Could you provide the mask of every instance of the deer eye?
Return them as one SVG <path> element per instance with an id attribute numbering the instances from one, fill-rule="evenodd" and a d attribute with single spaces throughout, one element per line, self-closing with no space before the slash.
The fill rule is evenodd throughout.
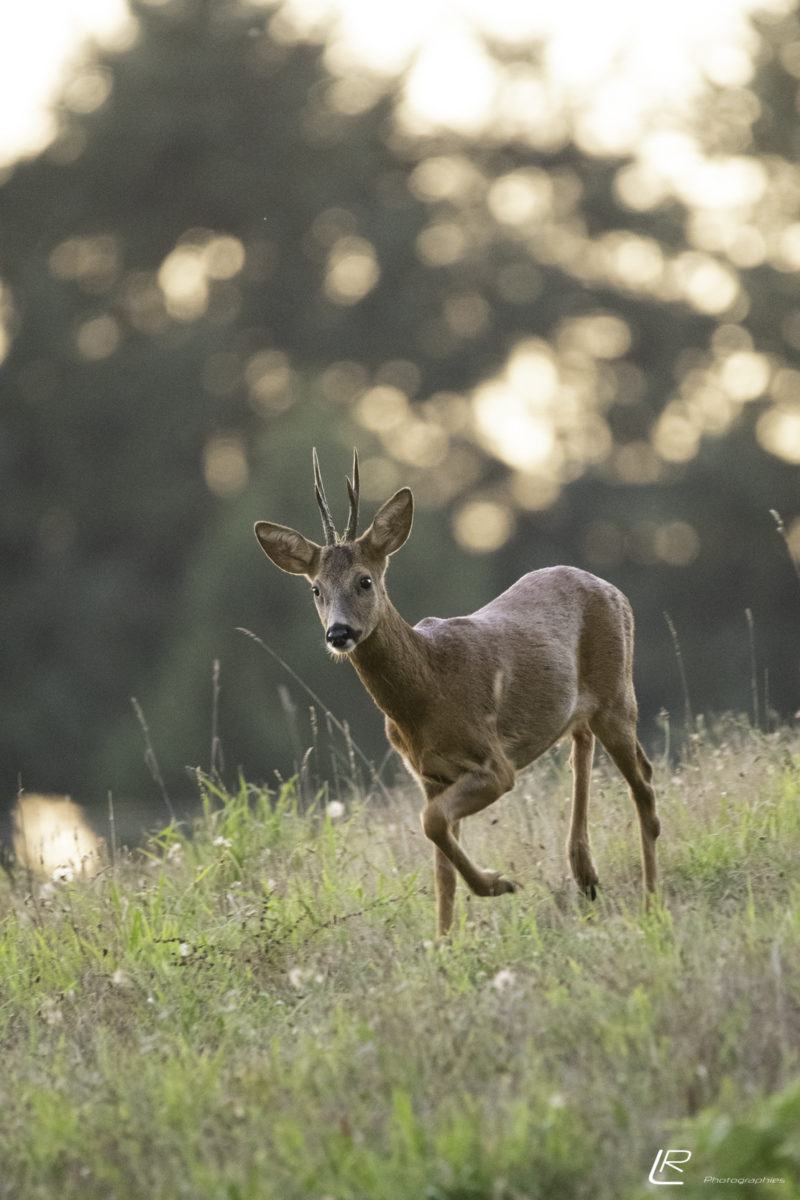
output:
<path id="1" fill-rule="evenodd" d="M 321 593 L 319 587 L 316 585 L 312 585 L 311 591 L 315 598 L 319 597 Z"/>
<path id="2" fill-rule="evenodd" d="M 360 588 L 365 591 L 369 590 L 372 586 L 372 579 L 368 576 L 364 576 L 360 579 L 359 584 Z"/>

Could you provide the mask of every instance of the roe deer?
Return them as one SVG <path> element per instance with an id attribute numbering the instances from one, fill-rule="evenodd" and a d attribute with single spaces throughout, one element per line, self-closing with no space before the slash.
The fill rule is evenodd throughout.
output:
<path id="1" fill-rule="evenodd" d="M 444 936 L 452 924 L 456 871 L 476 895 L 493 896 L 514 891 L 516 885 L 495 871 L 478 868 L 458 842 L 460 820 L 486 808 L 514 786 L 516 773 L 569 733 L 572 739 L 573 801 L 567 852 L 572 874 L 582 890 L 594 900 L 598 878 L 588 842 L 587 811 L 595 738 L 600 740 L 628 783 L 639 817 L 645 891 L 653 892 L 656 881 L 655 842 L 660 830 L 651 783 L 652 768 L 636 736 L 637 706 L 632 682 L 633 622 L 629 601 L 614 586 L 582 570 L 560 565 L 531 572 L 472 615 L 446 619 L 426 618 L 411 627 L 389 601 L 385 579 L 389 558 L 406 542 L 412 526 L 413 502 L 411 490 L 403 487 L 382 505 L 369 528 L 357 538 L 359 489 L 358 462 L 354 453 L 353 480 L 346 480 L 351 508 L 344 536 L 336 533 L 314 450 L 315 491 L 326 540 L 321 546 L 286 526 L 258 521 L 254 531 L 266 555 L 283 571 L 309 579 L 330 652 L 348 656 L 365 687 L 386 718 L 386 734 L 422 787 L 427 802 L 421 815 L 424 832 L 434 845 L 438 932 Z"/>

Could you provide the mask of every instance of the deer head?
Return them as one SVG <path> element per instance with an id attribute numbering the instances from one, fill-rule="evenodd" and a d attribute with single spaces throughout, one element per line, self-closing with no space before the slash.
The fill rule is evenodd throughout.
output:
<path id="1" fill-rule="evenodd" d="M 321 512 L 325 543 L 321 546 L 291 528 L 268 522 L 255 523 L 255 534 L 264 552 L 282 571 L 306 577 L 310 582 L 318 613 L 324 628 L 327 647 L 335 655 L 349 654 L 372 633 L 380 621 L 388 603 L 385 580 L 389 557 L 404 544 L 410 532 L 413 518 L 413 498 L 409 488 L 402 488 L 382 505 L 369 527 L 360 537 L 356 537 L 359 501 L 358 453 L 354 451 L 352 480 L 346 479 L 350 508 L 344 536 L 337 533 L 322 483 L 317 454 L 313 450 L 315 494 Z"/>

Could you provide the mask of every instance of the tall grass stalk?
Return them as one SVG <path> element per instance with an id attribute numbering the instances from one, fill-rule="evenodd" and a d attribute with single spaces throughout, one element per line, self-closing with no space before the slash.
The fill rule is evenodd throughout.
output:
<path id="1" fill-rule="evenodd" d="M 145 761 L 153 779 L 158 786 L 167 811 L 172 822 L 176 819 L 173 806 L 164 781 L 152 741 L 149 727 L 142 708 L 139 702 L 135 697 L 131 697 L 131 703 L 143 736 L 145 748 Z"/>
<path id="2" fill-rule="evenodd" d="M 685 736 L 690 748 L 693 744 L 693 738 L 696 730 L 689 689 L 680 642 L 675 625 L 669 613 L 664 612 L 664 618 L 668 628 L 673 646 L 681 684 L 684 708 L 684 716 Z"/>
<path id="3" fill-rule="evenodd" d="M 212 704 L 211 733 L 209 763 L 209 771 L 211 775 L 221 775 L 224 771 L 224 759 L 219 731 L 219 716 L 221 689 L 221 665 L 219 659 L 214 659 L 212 669 Z"/>
<path id="4" fill-rule="evenodd" d="M 341 722 L 309 686 L 279 654 L 260 637 L 246 628 L 238 627 L 236 631 L 254 640 L 269 656 L 273 658 L 306 693 L 324 714 L 329 730 L 332 726 L 342 735 L 349 759 L 354 766 L 356 756 L 366 769 L 372 782 L 386 799 L 389 794 L 374 765 L 353 739 L 347 722 Z"/>
<path id="5" fill-rule="evenodd" d="M 784 542 L 792 566 L 799 583 L 800 583 L 800 562 L 795 554 L 787 531 L 780 513 L 774 509 L 770 509 L 770 514 L 775 522 L 777 532 Z"/>
<path id="6" fill-rule="evenodd" d="M 751 699 L 753 714 L 753 723 L 755 728 L 761 728 L 761 717 L 759 703 L 759 694 L 758 677 L 755 642 L 755 634 L 753 614 L 751 608 L 746 608 L 745 613 L 748 629 L 748 641 L 750 654 L 751 674 L 750 684 L 751 688 Z"/>

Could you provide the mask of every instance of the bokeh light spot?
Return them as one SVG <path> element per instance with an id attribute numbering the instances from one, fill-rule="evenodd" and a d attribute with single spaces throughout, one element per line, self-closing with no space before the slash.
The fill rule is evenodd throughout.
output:
<path id="1" fill-rule="evenodd" d="M 662 467 L 652 445 L 642 440 L 635 440 L 616 447 L 611 455 L 613 474 L 621 483 L 629 485 L 641 485 L 656 482 L 662 473 Z"/>
<path id="2" fill-rule="evenodd" d="M 439 221 L 430 225 L 418 235 L 415 243 L 417 254 L 421 261 L 430 266 L 444 266 L 451 265 L 462 258 L 467 248 L 467 240 L 466 233 L 456 221 Z"/>
<path id="3" fill-rule="evenodd" d="M 108 358 L 114 354 L 120 345 L 121 331 L 117 320 L 109 314 L 103 314 L 83 322 L 76 331 L 75 340 L 80 355 L 88 361 L 98 361 Z"/>
<path id="4" fill-rule="evenodd" d="M 476 166 L 465 157 L 460 155 L 432 155 L 422 160 L 412 173 L 409 182 L 410 189 L 415 196 L 426 201 L 439 201 L 443 200 L 462 201 L 484 186 L 484 180 Z"/>
<path id="5" fill-rule="evenodd" d="M 209 298 L 209 287 L 202 252 L 198 247 L 189 245 L 178 247 L 169 254 L 162 263 L 157 276 L 163 295 L 167 312 L 177 320 L 189 322 L 201 317 L 207 309 Z"/>
<path id="6" fill-rule="evenodd" d="M 454 22 L 449 28 L 423 42 L 406 82 L 405 93 L 398 114 L 402 127 L 410 132 L 421 133 L 443 127 L 467 134 L 478 134 L 484 125 L 497 88 L 497 67 L 474 35 L 463 25 Z"/>
<path id="7" fill-rule="evenodd" d="M 233 433 L 214 434 L 207 442 L 203 454 L 203 468 L 206 484 L 211 491 L 223 498 L 238 494 L 246 485 L 249 473 L 244 442 L 240 435 Z"/>
<path id="8" fill-rule="evenodd" d="M 104 291 L 115 282 L 121 268 L 121 254 L 117 238 L 109 233 L 84 236 L 72 236 L 59 243 L 50 254 L 49 265 L 51 273 L 57 278 L 78 282 L 86 291 L 97 293 Z"/>
<path id="9" fill-rule="evenodd" d="M 540 221 L 551 212 L 552 204 L 552 185 L 549 177 L 544 171 L 525 169 L 512 172 L 499 177 L 490 187 L 487 199 L 488 206 L 492 215 L 498 222 L 511 226 L 529 225 Z"/>
<path id="10" fill-rule="evenodd" d="M 789 526 L 787 533 L 788 546 L 794 562 L 800 562 L 800 518 L 795 518 Z M 800 42 L 797 46 L 800 47 Z"/>
<path id="11" fill-rule="evenodd" d="M 632 340 L 630 328 L 627 322 L 621 317 L 608 313 L 601 312 L 572 319 L 564 323 L 559 330 L 559 346 L 563 345 L 565 349 L 578 350 L 594 359 L 615 359 L 624 356 L 630 348 Z"/>
<path id="12" fill-rule="evenodd" d="M 320 381 L 321 390 L 324 397 L 331 402 L 344 406 L 353 403 L 367 386 L 369 377 L 367 370 L 361 363 L 347 360 L 333 363 L 323 371 Z"/>
<path id="13" fill-rule="evenodd" d="M 538 409 L 534 400 L 497 381 L 480 386 L 474 394 L 473 404 L 477 428 L 484 442 L 509 466 L 530 470 L 545 464 L 556 451 L 555 435 L 551 422 Z"/>
<path id="14" fill-rule="evenodd" d="M 490 322 L 491 311 L 488 302 L 477 292 L 463 292 L 448 296 L 444 304 L 444 319 L 451 332 L 457 336 L 465 339 L 477 337 L 486 330 Z"/>
<path id="15" fill-rule="evenodd" d="M 425 470 L 431 470 L 439 466 L 445 460 L 449 446 L 449 439 L 445 430 L 432 421 L 413 419 L 408 419 L 384 435 L 384 446 L 394 458 L 407 464 Z"/>
<path id="16" fill-rule="evenodd" d="M 364 392 L 359 401 L 356 410 L 357 419 L 366 428 L 379 433 L 387 432 L 401 425 L 407 417 L 409 409 L 407 396 L 397 387 L 386 384 L 373 387 Z"/>
<path id="17" fill-rule="evenodd" d="M 13 300 L 11 289 L 0 279 L 0 365 L 10 352 L 12 341 L 12 330 L 16 314 L 16 310 Z"/>
<path id="18" fill-rule="evenodd" d="M 113 77 L 110 71 L 99 66 L 95 66 L 80 72 L 68 81 L 63 96 L 63 103 L 73 112 L 84 115 L 95 111 L 101 107 L 110 96 L 113 84 Z"/>
<path id="19" fill-rule="evenodd" d="M 708 315 L 721 314 L 731 309 L 739 294 L 739 282 L 732 270 L 709 256 L 689 251 L 679 256 L 672 265 L 686 301 L 698 312 Z"/>
<path id="20" fill-rule="evenodd" d="M 735 401 L 748 401 L 758 398 L 768 389 L 771 371 L 769 361 L 764 355 L 744 350 L 730 354 L 719 372 L 719 379 L 724 389 Z"/>
<path id="21" fill-rule="evenodd" d="M 700 540 L 696 530 L 691 524 L 683 521 L 670 521 L 657 527 L 654 537 L 654 546 L 659 559 L 668 565 L 676 567 L 685 567 L 696 559 L 700 550 Z"/>
<path id="22" fill-rule="evenodd" d="M 232 278 L 241 271 L 245 263 L 245 248 L 240 239 L 231 235 L 220 235 L 209 240 L 205 246 L 203 252 L 204 267 L 207 275 L 211 278 L 217 280 L 227 280 Z"/>
<path id="23" fill-rule="evenodd" d="M 456 513 L 453 520 L 454 533 L 460 544 L 467 550 L 478 553 L 494 551 L 504 544 L 512 535 L 514 528 L 514 515 L 509 506 L 493 500 L 475 500 L 463 505 Z"/>
<path id="24" fill-rule="evenodd" d="M 294 397 L 292 387 L 294 373 L 287 355 L 282 351 L 275 349 L 261 350 L 249 358 L 245 367 L 245 379 L 248 386 L 250 402 L 257 411 L 267 414 L 286 410 L 293 403 Z"/>
<path id="25" fill-rule="evenodd" d="M 760 443 L 767 452 L 792 464 L 800 464 L 800 406 L 788 407 L 779 405 L 769 409 L 760 417 L 757 426 L 757 436 Z"/>
<path id="26" fill-rule="evenodd" d="M 380 276 L 380 269 L 375 248 L 367 239 L 355 236 L 347 236 L 338 239 L 332 247 L 328 260 L 324 285 L 324 292 L 328 299 L 341 306 L 349 306 L 359 303 L 376 285 Z"/>
<path id="27" fill-rule="evenodd" d="M 183 236 L 176 247 L 163 261 L 157 273 L 158 284 L 163 294 L 166 311 L 176 320 L 190 322 L 202 317 L 208 309 L 211 294 L 210 281 L 222 283 L 231 279 L 242 270 L 245 262 L 244 244 L 232 235 L 218 235 L 208 230 L 192 230 Z"/>
<path id="28" fill-rule="evenodd" d="M 687 408 L 679 401 L 672 401 L 661 415 L 654 430 L 652 439 L 654 449 L 661 459 L 670 462 L 680 463 L 690 461 L 697 453 L 700 437 L 700 431 Z"/>
<path id="29" fill-rule="evenodd" d="M 12 838 L 14 854 L 20 867 L 30 872 L 51 876 L 59 871 L 58 877 L 65 879 L 96 872 L 102 857 L 101 843 L 89 824 L 84 810 L 67 796 L 49 795 L 21 792 L 12 812 Z"/>

